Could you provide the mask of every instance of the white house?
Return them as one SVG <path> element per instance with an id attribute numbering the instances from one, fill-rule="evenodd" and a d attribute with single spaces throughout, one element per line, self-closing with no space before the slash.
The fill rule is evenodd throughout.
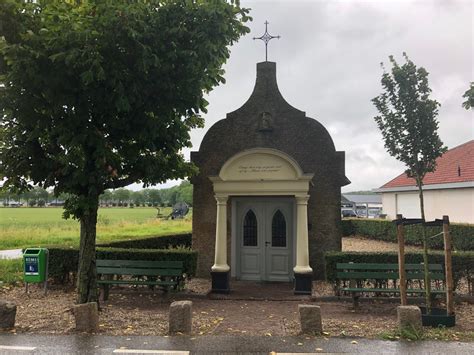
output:
<path id="1" fill-rule="evenodd" d="M 439 218 L 447 214 L 452 222 L 469 223 L 474 224 L 474 139 L 461 145 L 449 150 L 438 159 L 436 171 L 425 176 L 423 183 L 425 213 L 427 221 Z M 420 207 L 418 190 L 414 179 L 403 173 L 374 191 L 382 194 L 383 211 L 389 219 L 394 219 L 398 213 L 408 218 L 420 218 Z"/>

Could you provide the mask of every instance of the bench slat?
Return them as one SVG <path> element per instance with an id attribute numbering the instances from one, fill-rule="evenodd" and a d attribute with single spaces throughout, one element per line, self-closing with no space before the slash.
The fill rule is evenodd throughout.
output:
<path id="1" fill-rule="evenodd" d="M 97 267 L 119 267 L 117 268 L 126 267 L 151 268 L 162 268 L 166 269 L 177 268 L 183 268 L 183 261 L 158 261 L 136 260 L 117 260 L 99 259 L 95 261 Z"/>
<path id="2" fill-rule="evenodd" d="M 175 281 L 150 281 L 130 280 L 98 280 L 97 283 L 100 284 L 110 284 L 108 285 L 115 284 L 124 284 L 143 285 L 158 285 L 173 286 L 177 284 L 177 282 Z"/>
<path id="3" fill-rule="evenodd" d="M 179 269 L 166 269 L 134 268 L 125 268 L 103 267 L 97 267 L 97 274 L 110 275 L 122 275 L 145 276 L 181 276 L 183 272 Z"/>
<path id="4" fill-rule="evenodd" d="M 394 280 L 399 279 L 399 272 L 377 272 L 347 271 L 343 272 L 337 272 L 337 278 L 341 280 L 360 279 L 367 279 L 390 280 Z M 405 277 L 409 280 L 424 280 L 424 273 L 420 272 L 407 272 Z M 431 280 L 444 280 L 445 276 L 441 273 L 436 273 L 430 272 L 430 276 Z"/>
<path id="5" fill-rule="evenodd" d="M 398 271 L 398 264 L 388 264 L 366 263 L 336 263 L 336 269 L 338 270 L 342 269 L 347 270 L 394 270 Z M 405 270 L 424 270 L 424 264 L 405 264 Z M 443 265 L 439 264 L 429 264 L 429 271 L 443 271 Z"/>

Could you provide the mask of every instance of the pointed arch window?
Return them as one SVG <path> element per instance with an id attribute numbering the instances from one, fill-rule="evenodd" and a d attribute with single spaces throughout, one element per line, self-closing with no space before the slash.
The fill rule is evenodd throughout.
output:
<path id="1" fill-rule="evenodd" d="M 255 213 L 251 210 L 249 210 L 246 214 L 244 219 L 243 232 L 243 245 L 246 246 L 256 246 L 258 245 L 257 224 L 257 219 Z"/>
<path id="2" fill-rule="evenodd" d="M 287 242 L 286 241 L 286 220 L 283 214 L 279 209 L 274 214 L 272 220 L 272 247 L 286 247 Z"/>

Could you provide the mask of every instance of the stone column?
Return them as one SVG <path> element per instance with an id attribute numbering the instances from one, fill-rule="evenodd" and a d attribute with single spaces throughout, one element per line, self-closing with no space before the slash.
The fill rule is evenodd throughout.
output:
<path id="1" fill-rule="evenodd" d="M 296 196 L 296 201 L 297 209 L 296 213 L 297 217 L 296 222 L 297 222 L 296 229 L 296 264 L 293 269 L 295 277 L 295 285 L 294 294 L 311 294 L 312 286 L 312 273 L 313 271 L 309 264 L 309 253 L 308 230 L 307 205 L 309 197 L 307 194 L 303 196 Z"/>
<path id="2" fill-rule="evenodd" d="M 211 269 L 212 285 L 212 292 L 221 293 L 229 293 L 229 272 L 230 268 L 227 262 L 227 204 L 228 196 L 216 196 L 217 206 L 216 221 L 215 262 Z"/>

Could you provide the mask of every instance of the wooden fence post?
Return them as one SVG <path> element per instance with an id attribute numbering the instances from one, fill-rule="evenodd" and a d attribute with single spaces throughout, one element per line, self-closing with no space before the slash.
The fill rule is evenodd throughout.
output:
<path id="1" fill-rule="evenodd" d="M 404 227 L 402 221 L 403 217 L 402 214 L 397 214 L 397 232 L 398 248 L 399 246 L 398 253 L 399 277 L 400 283 L 400 291 L 401 305 L 403 306 L 407 305 L 406 279 L 405 262 L 405 257 L 404 246 L 405 242 L 404 233 Z"/>
<path id="2" fill-rule="evenodd" d="M 454 313 L 453 279 L 452 268 L 451 242 L 451 238 L 449 230 L 449 216 L 444 215 L 443 218 L 443 227 L 444 245 L 446 282 L 447 311 L 447 315 L 453 315 Z"/>

